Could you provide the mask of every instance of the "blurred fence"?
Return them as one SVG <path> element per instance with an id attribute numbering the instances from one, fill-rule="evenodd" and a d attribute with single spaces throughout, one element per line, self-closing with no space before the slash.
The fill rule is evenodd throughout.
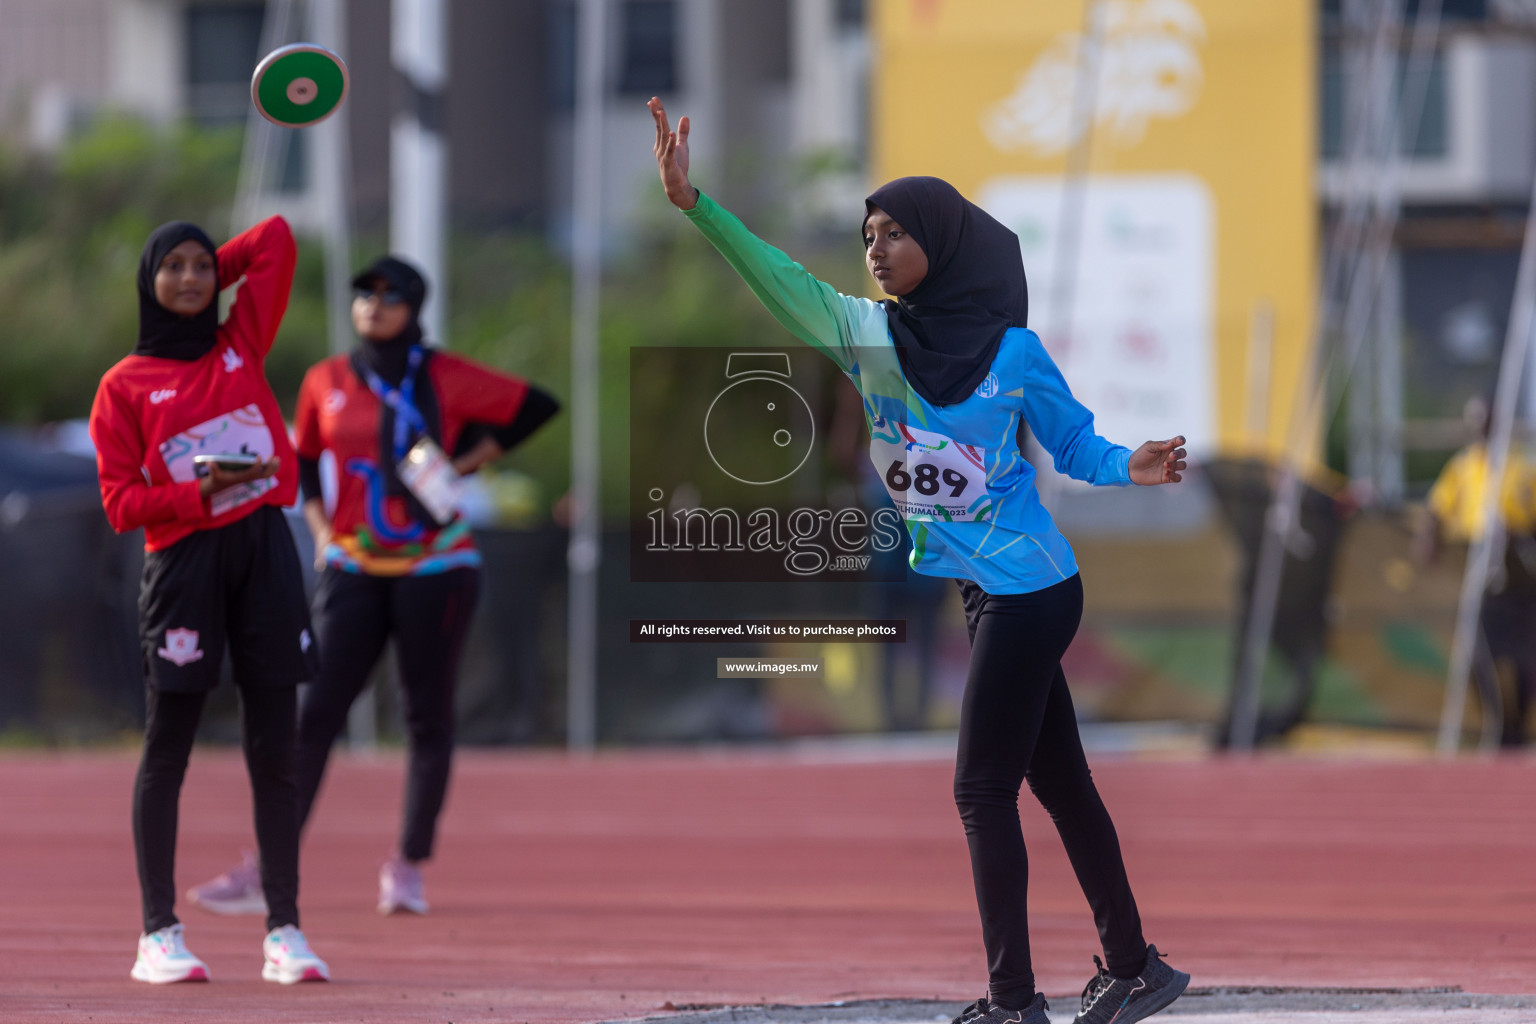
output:
<path id="1" fill-rule="evenodd" d="M 911 576 L 904 583 L 631 583 L 628 529 L 609 527 L 601 576 L 599 738 L 606 742 L 645 743 L 954 727 L 969 649 L 953 584 Z M 142 726 L 143 694 L 135 617 L 142 537 L 113 535 L 101 512 L 91 459 L 44 448 L 26 434 L 6 433 L 0 444 L 0 743 L 92 742 L 131 734 Z M 1087 602 L 1083 624 L 1065 665 L 1081 717 L 1106 721 L 1174 721 L 1219 729 L 1235 662 L 1234 636 L 1243 608 L 1245 569 L 1267 491 L 1262 467 L 1222 463 L 1191 474 L 1185 488 L 1211 491 L 1222 514 L 1193 518 L 1181 532 L 1083 531 L 1062 515 L 1085 577 Z M 1439 716 L 1460 571 L 1455 555 L 1425 570 L 1408 562 L 1409 529 L 1400 514 L 1338 515 L 1331 501 L 1319 500 L 1306 519 L 1315 547 L 1287 561 L 1286 605 L 1266 676 L 1266 715 L 1281 716 L 1300 693 L 1302 722 L 1411 731 L 1428 742 Z M 464 658 L 457 696 L 460 738 L 470 744 L 558 743 L 564 738 L 565 531 L 550 525 L 536 530 L 478 530 L 485 563 L 480 606 Z M 634 643 L 630 621 L 661 616 L 698 619 L 851 618 L 903 621 L 905 643 Z M 718 657 L 800 657 L 822 663 L 817 675 L 756 679 L 718 679 Z M 216 743 L 238 740 L 235 690 L 224 685 L 209 704 L 201 736 Z M 392 665 L 387 656 L 378 674 L 379 733 L 387 743 L 402 736 Z M 290 521 L 307 567 L 311 546 L 295 515 Z M 1470 733 L 1480 725 L 1474 698 L 1467 724 Z"/>
<path id="2" fill-rule="evenodd" d="M 90 738 L 139 724 L 143 709 L 142 684 L 138 664 L 135 612 L 137 577 L 142 560 L 134 541 L 113 535 L 100 506 L 93 459 L 45 450 L 21 433 L 0 433 L 0 637 L 0 734 L 14 737 L 40 734 L 68 738 Z"/>

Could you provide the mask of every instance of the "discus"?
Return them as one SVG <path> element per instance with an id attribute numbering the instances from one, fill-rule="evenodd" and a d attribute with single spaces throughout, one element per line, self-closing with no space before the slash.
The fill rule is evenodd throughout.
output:
<path id="1" fill-rule="evenodd" d="M 194 456 L 193 463 L 197 466 L 211 466 L 216 465 L 219 469 L 229 472 L 239 472 L 257 465 L 261 460 L 259 456 L 249 453 L 234 453 L 202 454 Z"/>
<path id="2" fill-rule="evenodd" d="M 340 107 L 349 90 L 349 74 L 346 66 L 339 56 L 320 46 L 308 43 L 295 43 L 278 48 L 263 58 L 254 71 L 251 84 L 252 100 L 258 112 L 272 123 L 287 127 L 304 127 L 323 121 Z"/>

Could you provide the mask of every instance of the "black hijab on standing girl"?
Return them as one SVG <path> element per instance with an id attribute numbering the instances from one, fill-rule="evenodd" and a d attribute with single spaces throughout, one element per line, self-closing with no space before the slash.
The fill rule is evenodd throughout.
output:
<path id="1" fill-rule="evenodd" d="M 187 361 L 193 361 L 207 354 L 215 345 L 218 327 L 218 302 L 213 300 L 201 313 L 188 317 L 169 311 L 160 304 L 155 294 L 154 281 L 161 263 L 170 251 L 185 241 L 196 241 L 215 257 L 217 250 L 210 238 L 197 226 L 187 222 L 173 221 L 160 226 L 149 237 L 142 253 L 137 275 L 139 306 L 139 335 L 133 350 L 134 354 Z"/>
<path id="2" fill-rule="evenodd" d="M 1007 328 L 1027 326 L 1028 302 L 1027 285 L 1017 236 L 941 178 L 917 176 L 896 179 L 880 187 L 866 199 L 866 211 L 879 207 L 911 235 L 929 260 L 929 271 L 921 283 L 908 294 L 885 302 L 891 334 L 910 387 L 934 406 L 960 403 L 985 379 Z"/>

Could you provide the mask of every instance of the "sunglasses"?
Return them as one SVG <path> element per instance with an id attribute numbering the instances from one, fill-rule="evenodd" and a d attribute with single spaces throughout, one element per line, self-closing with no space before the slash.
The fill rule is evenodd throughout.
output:
<path id="1" fill-rule="evenodd" d="M 356 300 L 363 301 L 376 298 L 384 305 L 389 306 L 399 305 L 407 301 L 402 291 L 396 288 L 390 287 L 369 288 L 357 286 L 354 290 Z"/>

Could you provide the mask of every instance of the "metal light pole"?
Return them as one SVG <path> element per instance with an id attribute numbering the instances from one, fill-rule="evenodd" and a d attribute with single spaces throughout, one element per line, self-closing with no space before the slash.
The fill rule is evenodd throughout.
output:
<path id="1" fill-rule="evenodd" d="M 352 220 L 351 216 L 349 110 L 345 103 L 332 116 L 312 129 L 315 200 L 325 253 L 325 278 L 329 350 L 334 354 L 350 349 L 354 336 L 349 313 L 351 302 Z M 309 5 L 310 39 L 346 58 L 347 21 L 345 0 L 311 0 Z M 349 747 L 355 751 L 375 751 L 378 744 L 378 702 L 377 685 L 367 687 L 349 709 L 347 730 Z"/>
<path id="2" fill-rule="evenodd" d="M 445 0 L 392 0 L 391 60 L 405 91 L 404 101 L 395 112 L 391 128 L 390 248 L 420 266 L 431 289 L 421 316 L 427 340 L 440 344 L 447 344 L 447 290 L 445 248 L 447 213 L 447 155 L 444 134 L 444 98 L 448 82 L 447 45 L 447 6 Z"/>
<path id="3" fill-rule="evenodd" d="M 248 115 L 235 201 L 232 213 L 231 233 L 237 233 L 253 226 L 256 222 L 263 203 L 272 187 L 276 170 L 285 161 L 289 142 L 288 131 L 264 119 L 253 105 Z M 295 0 L 273 0 L 267 7 L 263 20 L 261 47 L 263 55 L 291 41 L 298 18 Z"/>
<path id="4" fill-rule="evenodd" d="M 1054 276 L 1051 301 L 1050 341 L 1058 343 L 1070 338 L 1074 327 L 1074 306 L 1095 121 L 1097 116 L 1097 93 L 1105 44 L 1107 9 L 1102 0 L 1091 0 L 1085 5 L 1074 79 L 1070 142 L 1063 178 L 1054 263 Z"/>
<path id="5" fill-rule="evenodd" d="M 1502 501 L 1504 479 L 1517 403 L 1536 325 L 1536 223 L 1536 182 L 1533 178 L 1531 198 L 1509 322 L 1491 416 L 1486 453 L 1488 468 L 1480 513 L 1482 529 L 1470 547 L 1459 603 L 1437 749 L 1442 756 L 1454 755 L 1459 747 L 1468 682 L 1481 632 L 1480 613 L 1493 563 L 1502 555 L 1505 543 Z M 1496 708 L 1484 706 L 1484 747 L 1496 745 L 1498 735 L 1488 726 Z"/>
<path id="6" fill-rule="evenodd" d="M 1441 0 L 1423 0 L 1416 13 L 1407 73 L 1401 92 L 1395 87 L 1393 43 L 1401 25 L 1402 0 L 1353 0 L 1344 7 L 1357 28 L 1370 28 L 1370 47 L 1352 53 L 1350 99 L 1354 123 L 1348 134 L 1346 201 L 1333 233 L 1319 290 L 1320 305 L 1309 350 L 1308 369 L 1294 403 L 1287 444 L 1279 463 L 1279 479 L 1269 508 L 1256 570 L 1248 622 L 1241 638 L 1241 656 L 1229 723 L 1231 748 L 1251 751 L 1256 741 L 1261 683 L 1277 612 L 1285 552 L 1300 537 L 1299 516 L 1303 487 L 1295 463 L 1305 459 L 1305 442 L 1313 425 L 1330 421 L 1337 401 L 1328 402 L 1328 364 L 1338 355 L 1344 381 L 1351 379 L 1373 317 L 1380 309 L 1390 267 L 1390 247 L 1400 211 L 1400 148 L 1413 151 L 1426 99 L 1431 62 L 1439 36 Z M 1330 350 L 1330 334 L 1337 328 L 1343 337 L 1339 351 Z"/>
<path id="7" fill-rule="evenodd" d="M 344 104 L 329 119 L 312 129 L 314 142 L 315 189 L 325 250 L 325 271 L 330 351 L 334 354 L 350 348 L 353 335 L 349 312 L 352 251 L 352 228 L 350 182 L 350 148 L 348 107 Z M 347 28 L 345 0 L 310 0 L 311 37 L 317 43 L 345 57 Z"/>
<path id="8" fill-rule="evenodd" d="M 1097 93 L 1106 38 L 1108 10 L 1103 0 L 1085 0 L 1075 69 L 1070 133 L 1057 220 L 1047 346 L 1059 346 L 1070 343 L 1075 329 L 1075 301 L 1095 123 L 1097 115 Z M 1040 500 L 1053 512 L 1065 481 L 1059 473 L 1043 470 L 1036 479 Z M 1036 453 L 1042 451 L 1031 433 L 1030 445 Z M 1042 467 L 1051 465 L 1051 459 L 1032 459 Z"/>
<path id="9" fill-rule="evenodd" d="M 598 619 L 598 572 L 601 555 L 599 388 L 599 326 L 601 271 L 602 116 L 604 102 L 608 0 L 580 0 L 577 58 L 577 100 L 574 133 L 572 367 L 572 479 L 570 497 L 572 520 L 568 556 L 569 571 L 567 733 L 570 750 L 588 752 L 595 746 Z"/>

